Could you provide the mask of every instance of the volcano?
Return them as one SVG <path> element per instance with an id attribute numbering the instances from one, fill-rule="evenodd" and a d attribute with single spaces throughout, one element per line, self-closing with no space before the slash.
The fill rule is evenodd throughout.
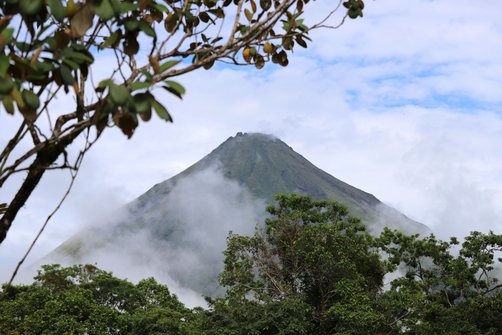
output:
<path id="1" fill-rule="evenodd" d="M 265 205 L 273 202 L 275 194 L 295 193 L 309 195 L 316 199 L 330 199 L 338 201 L 349 207 L 351 215 L 361 218 L 371 233 L 377 234 L 386 226 L 408 233 L 428 234 L 430 230 L 426 226 L 411 219 L 383 203 L 374 196 L 333 177 L 315 166 L 281 140 L 270 135 L 255 133 L 239 133 L 229 138 L 201 160 L 177 175 L 154 186 L 145 193 L 119 210 L 105 222 L 100 222 L 80 232 L 61 245 L 45 259 L 62 263 L 94 263 L 119 275 L 123 272 L 130 280 L 135 278 L 126 270 L 133 270 L 141 277 L 149 275 L 166 278 L 167 283 L 208 295 L 218 294 L 217 275 L 223 268 L 223 252 L 229 231 L 242 234 L 251 234 L 265 217 Z"/>

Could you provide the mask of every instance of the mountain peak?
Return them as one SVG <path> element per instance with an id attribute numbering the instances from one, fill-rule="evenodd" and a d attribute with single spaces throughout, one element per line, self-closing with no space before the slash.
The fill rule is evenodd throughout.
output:
<path id="1" fill-rule="evenodd" d="M 239 146 L 247 146 L 252 145 L 250 146 L 266 145 L 272 142 L 279 142 L 287 146 L 286 144 L 272 134 L 259 133 L 255 133 L 237 132 L 235 136 L 231 136 L 224 142 L 213 151 L 214 152 L 222 149 L 223 147 L 228 149 L 236 147 L 237 150 Z"/>
<path id="2" fill-rule="evenodd" d="M 102 262 L 107 259 L 116 267 L 115 254 L 122 256 L 127 250 L 133 266 L 142 266 L 146 258 L 156 271 L 164 271 L 185 286 L 211 295 L 217 291 L 217 276 L 223 265 L 222 253 L 228 231 L 251 233 L 257 222 L 262 222 L 265 215 L 265 203 L 272 203 L 276 194 L 298 193 L 308 195 L 314 198 L 336 200 L 348 206 L 352 215 L 360 217 L 371 233 L 378 233 L 385 226 L 409 233 L 430 233 L 427 227 L 408 218 L 394 209 L 380 202 L 377 198 L 334 177 L 318 168 L 282 141 L 272 135 L 257 133 L 239 133 L 225 141 L 205 157 L 181 173 L 156 185 L 125 207 L 109 225 L 100 225 L 76 235 L 54 251 L 53 256 L 70 257 L 75 262 Z M 137 248 L 131 249 L 134 244 Z"/>
<path id="3" fill-rule="evenodd" d="M 229 139 L 240 140 L 247 140 L 266 141 L 280 141 L 278 138 L 271 134 L 260 133 L 254 132 L 249 133 L 243 132 L 237 132 L 235 136 L 231 137 L 229 137 Z"/>

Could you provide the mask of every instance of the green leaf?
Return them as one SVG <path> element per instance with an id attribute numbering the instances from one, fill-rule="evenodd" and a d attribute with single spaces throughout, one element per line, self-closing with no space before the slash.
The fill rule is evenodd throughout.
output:
<path id="1" fill-rule="evenodd" d="M 119 38 L 120 39 L 122 36 L 122 34 L 121 30 L 117 30 L 105 39 L 104 42 L 98 47 L 104 49 L 115 45 Z"/>
<path id="2" fill-rule="evenodd" d="M 161 12 L 168 12 L 168 7 L 165 6 L 157 3 L 152 3 L 151 6 L 152 7 L 158 11 Z"/>
<path id="3" fill-rule="evenodd" d="M 75 70 L 79 69 L 79 64 L 69 59 L 63 59 L 63 64 L 67 65 L 71 70 Z"/>
<path id="4" fill-rule="evenodd" d="M 113 83 L 114 82 L 110 79 L 104 79 L 106 80 L 102 80 L 98 85 L 95 90 L 98 92 L 103 92 L 109 85 Z"/>
<path id="5" fill-rule="evenodd" d="M 130 87 L 131 87 L 131 91 L 139 90 L 142 89 L 146 89 L 152 86 L 152 84 L 151 82 L 147 82 L 137 81 L 138 82 L 133 82 Z"/>
<path id="6" fill-rule="evenodd" d="M 8 95 L 7 95 L 3 97 L 3 103 L 4 107 L 7 112 L 8 113 L 12 115 L 13 113 L 14 115 L 14 105 L 12 97 Z"/>
<path id="7" fill-rule="evenodd" d="M 60 69 L 61 78 L 64 85 L 73 85 L 73 84 L 75 81 L 75 79 L 72 74 L 70 67 L 69 68 L 65 63 L 61 64 Z"/>
<path id="8" fill-rule="evenodd" d="M 125 105 L 129 99 L 130 95 L 127 89 L 124 85 L 117 85 L 113 83 L 109 84 L 110 96 L 112 100 L 116 105 L 121 106 Z"/>
<path id="9" fill-rule="evenodd" d="M 150 99 L 152 107 L 160 118 L 167 121 L 167 122 L 171 122 L 173 121 L 169 113 L 166 108 L 162 105 L 156 100 L 152 97 Z"/>
<path id="10" fill-rule="evenodd" d="M 22 15 L 31 16 L 37 14 L 42 8 L 43 4 L 43 0 L 20 0 L 19 5 L 19 9 Z"/>
<path id="11" fill-rule="evenodd" d="M 139 29 L 140 23 L 140 22 L 132 18 L 130 18 L 125 20 L 124 21 L 124 27 L 129 31 L 135 31 Z"/>
<path id="12" fill-rule="evenodd" d="M 0 95 L 6 95 L 10 93 L 14 88 L 15 87 L 14 83 L 10 77 L 8 75 L 0 79 Z"/>
<path id="13" fill-rule="evenodd" d="M 181 99 L 183 95 L 184 95 L 186 91 L 184 87 L 180 84 L 177 82 L 169 80 L 166 80 L 163 82 L 169 86 L 166 89 L 172 93 L 177 96 Z"/>
<path id="14" fill-rule="evenodd" d="M 14 29 L 12 28 L 5 28 L 1 33 L 2 36 L 4 40 L 5 45 L 6 44 L 10 43 L 11 40 L 14 33 Z"/>
<path id="15" fill-rule="evenodd" d="M 51 13 L 57 21 L 62 22 L 64 19 L 66 14 L 66 10 L 64 6 L 62 5 L 61 0 L 47 0 L 50 10 Z"/>
<path id="16" fill-rule="evenodd" d="M 95 12 L 103 21 L 107 21 L 112 18 L 115 14 L 114 10 L 109 0 L 103 0 L 98 4 L 94 3 L 93 7 Z"/>
<path id="17" fill-rule="evenodd" d="M 47 73 L 53 70 L 54 69 L 54 65 L 52 63 L 42 62 L 38 62 L 38 60 L 35 64 L 36 70 L 43 73 Z"/>
<path id="18" fill-rule="evenodd" d="M 145 33 L 147 35 L 151 37 L 155 38 L 156 36 L 155 30 L 147 23 L 144 21 L 140 21 L 139 24 L 139 29 Z"/>
<path id="19" fill-rule="evenodd" d="M 147 79 L 151 81 L 153 79 L 153 75 L 147 71 L 145 70 L 143 70 L 142 73 Z"/>
<path id="20" fill-rule="evenodd" d="M 40 103 L 38 96 L 36 94 L 29 90 L 23 90 L 21 94 L 22 94 L 23 101 L 24 101 L 26 105 L 35 110 L 39 109 Z"/>
<path id="21" fill-rule="evenodd" d="M 80 52 L 75 51 L 71 48 L 66 47 L 62 52 L 61 55 L 64 58 L 70 59 L 80 64 L 81 63 L 93 63 L 94 59 L 91 54 L 84 51 L 85 52 Z"/>
<path id="22" fill-rule="evenodd" d="M 139 7 L 138 4 L 129 3 L 127 2 L 123 2 L 117 3 L 116 0 L 111 0 L 112 6 L 116 7 L 118 11 L 118 13 L 122 14 L 134 11 L 134 10 L 138 10 Z M 117 5 L 114 5 L 115 2 Z"/>
<path id="23" fill-rule="evenodd" d="M 4 77 L 5 76 L 10 65 L 10 59 L 8 56 L 4 55 L 0 55 L 0 77 Z"/>
<path id="24" fill-rule="evenodd" d="M 172 67 L 173 67 L 181 62 L 181 60 L 170 60 L 172 61 L 168 61 L 160 65 L 159 69 L 159 73 L 162 73 L 166 71 Z"/>
<path id="25" fill-rule="evenodd" d="M 145 93 L 140 93 L 138 94 L 137 94 L 133 97 L 134 105 L 136 112 L 141 114 L 150 112 L 152 107 L 150 99 L 150 95 Z"/>

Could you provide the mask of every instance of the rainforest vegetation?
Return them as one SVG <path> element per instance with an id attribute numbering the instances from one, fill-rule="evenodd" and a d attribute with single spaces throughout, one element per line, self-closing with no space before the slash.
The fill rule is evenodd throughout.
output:
<path id="1" fill-rule="evenodd" d="M 500 334 L 502 330 L 502 286 L 497 281 L 497 264 L 501 263 L 502 235 L 473 232 L 460 243 L 455 237 L 443 242 L 432 235 L 424 238 L 417 235 L 410 236 L 386 229 L 377 237 L 368 234 L 359 220 L 349 216 L 347 208 L 335 201 L 315 200 L 301 195 L 277 195 L 276 204 L 268 207 L 269 216 L 251 237 L 229 233 L 223 271 L 220 275 L 220 284 L 226 288 L 225 296 L 207 299 L 207 307 L 187 308 L 169 289 L 151 277 L 134 284 L 91 265 L 77 265 L 65 268 L 58 265 L 44 265 L 30 285 L 4 285 L 0 294 L 0 334 L 9 334 L 254 334 Z"/>

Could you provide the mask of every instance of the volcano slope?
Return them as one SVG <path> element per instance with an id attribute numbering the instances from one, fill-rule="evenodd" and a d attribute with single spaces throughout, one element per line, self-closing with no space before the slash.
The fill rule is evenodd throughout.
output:
<path id="1" fill-rule="evenodd" d="M 265 217 L 265 206 L 273 201 L 275 194 L 297 193 L 309 195 L 317 199 L 334 199 L 348 206 L 352 215 L 361 218 L 371 233 L 377 234 L 386 226 L 408 233 L 429 234 L 430 230 L 424 225 L 410 219 L 396 210 L 384 204 L 372 195 L 339 180 L 315 166 L 282 141 L 272 136 L 256 133 L 239 133 L 224 142 L 201 160 L 179 174 L 156 185 L 133 201 L 117 211 L 114 216 L 80 232 L 65 242 L 45 258 L 43 262 L 76 263 L 96 263 L 101 267 L 132 280 L 152 276 L 164 281 L 176 292 L 186 289 L 208 295 L 218 294 L 217 275 L 223 267 L 223 252 L 229 230 L 241 234 L 250 234 Z"/>

